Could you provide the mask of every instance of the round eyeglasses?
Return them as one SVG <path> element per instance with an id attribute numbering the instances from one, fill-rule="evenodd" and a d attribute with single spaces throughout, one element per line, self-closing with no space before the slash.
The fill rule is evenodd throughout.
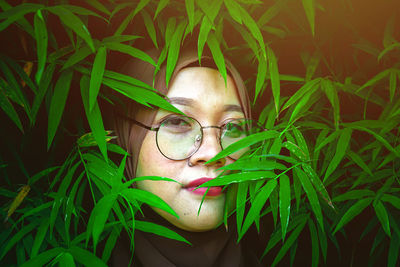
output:
<path id="1" fill-rule="evenodd" d="M 201 145 L 203 140 L 203 129 L 212 128 L 219 129 L 219 138 L 221 148 L 224 149 L 230 145 L 254 133 L 262 131 L 262 127 L 258 126 L 253 120 L 247 119 L 234 119 L 227 122 L 220 126 L 203 126 L 195 119 L 190 117 L 174 114 L 162 120 L 158 127 L 150 127 L 141 123 L 131 118 L 127 118 L 137 125 L 148 130 L 156 131 L 156 144 L 161 154 L 167 158 L 173 160 L 182 160 L 187 159 L 197 152 Z M 235 160 L 237 159 L 249 150 L 249 148 L 244 148 L 229 155 L 229 157 Z"/>

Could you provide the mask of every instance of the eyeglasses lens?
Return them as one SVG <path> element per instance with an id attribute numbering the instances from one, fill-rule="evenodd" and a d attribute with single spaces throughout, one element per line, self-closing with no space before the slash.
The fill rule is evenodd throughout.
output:
<path id="1" fill-rule="evenodd" d="M 201 126 L 197 121 L 191 118 L 182 116 L 175 116 L 166 119 L 161 124 L 157 134 L 157 144 L 161 153 L 169 159 L 178 160 L 186 159 L 196 151 L 201 144 L 202 136 Z M 222 127 L 221 134 L 221 146 L 223 149 L 253 133 L 258 131 L 253 121 L 245 119 L 238 119 L 231 121 Z M 237 159 L 249 150 L 249 148 L 244 148 L 229 155 L 232 159 Z"/>

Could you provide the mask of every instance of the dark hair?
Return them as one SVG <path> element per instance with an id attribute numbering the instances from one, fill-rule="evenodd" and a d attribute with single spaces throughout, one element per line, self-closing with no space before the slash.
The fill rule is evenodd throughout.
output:
<path id="1" fill-rule="evenodd" d="M 151 125 L 157 112 L 157 109 L 152 109 L 131 100 L 127 103 L 125 112 L 120 110 L 116 113 L 124 112 L 123 116 L 115 116 L 114 121 L 116 134 L 119 145 L 125 149 L 132 157 L 126 164 L 126 171 L 129 179 L 135 177 L 138 157 L 143 140 L 148 131 L 130 122 L 126 117 L 136 119 L 146 125 Z M 169 85 L 173 83 L 175 77 L 181 70 L 187 67 L 194 67 L 196 66 L 217 68 L 212 58 L 208 54 L 204 54 L 201 58 L 201 66 L 199 63 L 197 51 L 191 50 L 182 51 L 170 80 Z M 131 60 L 125 64 L 121 72 L 124 74 L 131 76 L 144 82 L 149 85 L 153 85 L 153 80 L 155 67 L 147 62 L 136 60 Z M 251 118 L 249 97 L 243 81 L 237 70 L 226 58 L 225 61 L 228 73 L 234 81 L 242 109 L 246 118 Z M 164 64 L 156 75 L 154 81 L 154 88 L 164 95 L 168 94 L 168 88 L 166 85 L 166 65 Z M 158 50 L 152 50 L 147 53 L 157 62 L 158 54 Z"/>

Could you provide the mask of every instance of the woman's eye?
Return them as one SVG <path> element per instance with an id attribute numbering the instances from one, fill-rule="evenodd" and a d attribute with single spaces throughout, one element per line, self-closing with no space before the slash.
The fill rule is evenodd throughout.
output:
<path id="1" fill-rule="evenodd" d="M 227 124 L 226 124 L 225 128 L 226 128 L 225 136 L 231 137 L 234 138 L 240 137 L 244 132 L 244 128 L 240 124 L 231 122 Z"/>
<path id="2" fill-rule="evenodd" d="M 170 118 L 164 121 L 161 125 L 161 126 L 166 128 L 170 130 L 171 131 L 181 132 L 190 130 L 192 128 L 190 122 L 182 118 L 176 117 L 172 118 Z"/>

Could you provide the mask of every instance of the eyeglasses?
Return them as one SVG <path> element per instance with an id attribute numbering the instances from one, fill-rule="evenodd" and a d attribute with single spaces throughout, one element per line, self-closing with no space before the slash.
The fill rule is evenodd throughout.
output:
<path id="1" fill-rule="evenodd" d="M 202 143 L 203 137 L 203 129 L 212 128 L 219 129 L 219 139 L 221 148 L 224 149 L 230 145 L 254 133 L 262 131 L 262 127 L 258 126 L 253 120 L 247 119 L 233 119 L 220 126 L 203 126 L 195 119 L 190 117 L 174 114 L 162 120 L 158 127 L 150 127 L 141 123 L 131 118 L 125 117 L 137 125 L 151 131 L 156 131 L 156 144 L 161 154 L 167 158 L 173 160 L 183 160 L 189 158 L 198 151 Z M 249 148 L 244 148 L 229 155 L 229 157 L 235 160 L 237 159 L 249 150 Z"/>

